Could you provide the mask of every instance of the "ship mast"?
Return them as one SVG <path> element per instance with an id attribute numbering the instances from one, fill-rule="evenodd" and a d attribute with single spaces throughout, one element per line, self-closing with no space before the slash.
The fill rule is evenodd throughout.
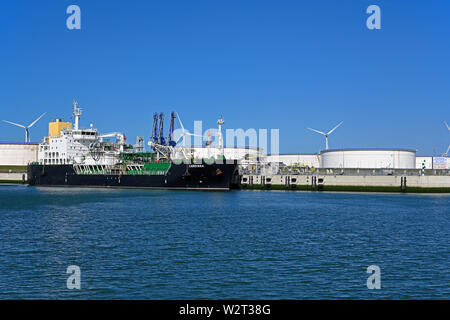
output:
<path id="1" fill-rule="evenodd" d="M 75 101 L 73 103 L 74 110 L 73 114 L 75 121 L 74 126 L 74 130 L 78 130 L 79 128 L 79 121 L 82 114 L 82 110 L 81 109 L 77 107 L 79 102 Z"/>
<path id="2" fill-rule="evenodd" d="M 224 145 L 222 131 L 222 126 L 225 122 L 222 116 L 218 119 L 217 124 L 218 122 L 218 130 L 217 134 L 218 138 L 219 149 L 222 156 L 224 153 Z"/>

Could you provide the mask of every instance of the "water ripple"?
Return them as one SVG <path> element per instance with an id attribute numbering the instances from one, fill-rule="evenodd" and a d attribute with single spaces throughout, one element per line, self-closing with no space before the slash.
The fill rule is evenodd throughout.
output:
<path id="1" fill-rule="evenodd" d="M 174 192 L 164 191 L 37 188 L 0 185 L 0 299 L 122 299 L 432 299 L 450 299 L 449 213 L 450 195 L 435 195 L 238 191 L 225 193 L 217 192 Z M 80 266 L 82 273 L 82 290 L 66 290 L 66 267 L 73 264 Z M 373 264 L 381 267 L 382 290 L 367 290 L 367 267 Z"/>

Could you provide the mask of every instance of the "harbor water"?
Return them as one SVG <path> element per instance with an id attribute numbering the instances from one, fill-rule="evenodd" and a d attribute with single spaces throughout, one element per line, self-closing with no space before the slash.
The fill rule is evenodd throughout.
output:
<path id="1" fill-rule="evenodd" d="M 204 192 L 124 189 L 38 188 L 24 186 L 0 185 L 0 299 L 425 299 L 450 299 L 450 195 L 265 191 Z M 367 268 L 372 265 L 380 266 L 381 289 L 369 290 L 367 286 Z M 81 273 L 81 289 L 67 289 L 67 266 L 79 266 Z"/>

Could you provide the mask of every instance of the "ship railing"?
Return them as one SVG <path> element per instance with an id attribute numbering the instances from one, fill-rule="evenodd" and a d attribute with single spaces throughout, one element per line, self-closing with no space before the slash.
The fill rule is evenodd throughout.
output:
<path id="1" fill-rule="evenodd" d="M 76 174 L 82 175 L 95 174 L 102 175 L 106 174 L 110 174 L 114 171 L 114 167 L 113 166 L 105 165 L 90 165 L 80 164 L 76 164 L 73 166 Z"/>
<path id="2" fill-rule="evenodd" d="M 116 166 L 106 165 L 95 165 L 77 164 L 73 165 L 74 170 L 77 175 L 104 175 L 117 174 L 140 175 L 165 175 L 168 171 L 160 170 L 144 170 L 142 165 L 127 165 L 125 171 L 121 168 Z"/>

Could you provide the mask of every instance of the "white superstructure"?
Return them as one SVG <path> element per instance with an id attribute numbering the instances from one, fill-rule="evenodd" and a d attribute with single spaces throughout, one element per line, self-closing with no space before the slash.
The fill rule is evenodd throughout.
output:
<path id="1" fill-rule="evenodd" d="M 39 145 L 38 158 L 38 162 L 45 165 L 68 164 L 101 165 L 116 165 L 118 153 L 125 151 L 125 138 L 123 134 L 116 132 L 110 134 L 100 135 L 97 130 L 92 125 L 87 129 L 80 128 L 79 123 L 82 112 L 77 106 L 77 102 L 74 102 L 74 112 L 73 114 L 75 121 L 73 130 L 71 123 L 66 123 L 59 119 L 49 124 L 49 136 L 45 138 Z M 107 138 L 112 137 L 118 138 L 116 143 L 107 143 L 103 142 L 103 138 Z"/>

